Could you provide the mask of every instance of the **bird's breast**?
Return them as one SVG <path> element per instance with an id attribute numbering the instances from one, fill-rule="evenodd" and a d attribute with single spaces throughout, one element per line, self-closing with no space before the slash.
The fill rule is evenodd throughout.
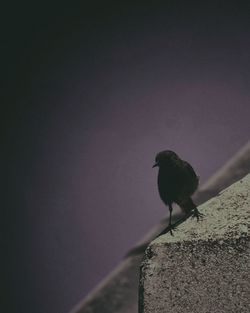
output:
<path id="1" fill-rule="evenodd" d="M 178 177 L 171 171 L 165 171 L 161 169 L 160 168 L 158 175 L 158 188 L 160 196 L 163 202 L 168 203 L 174 201 L 175 198 L 178 193 L 179 186 L 178 181 Z"/>

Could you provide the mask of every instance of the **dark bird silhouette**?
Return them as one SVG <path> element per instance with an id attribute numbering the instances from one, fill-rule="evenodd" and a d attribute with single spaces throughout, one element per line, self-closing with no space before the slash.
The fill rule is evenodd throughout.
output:
<path id="1" fill-rule="evenodd" d="M 172 230 L 176 228 L 176 226 L 180 224 L 180 221 L 172 225 L 172 217 L 173 203 L 178 204 L 181 209 L 185 214 L 183 221 L 189 217 L 190 215 L 197 218 L 197 221 L 204 216 L 198 210 L 196 206 L 193 202 L 191 196 L 196 190 L 199 183 L 199 179 L 191 165 L 187 162 L 179 158 L 177 154 L 172 151 L 167 150 L 161 152 L 156 155 L 154 167 L 159 167 L 158 178 L 158 188 L 160 197 L 163 202 L 168 206 L 170 213 L 169 224 L 165 232 L 169 231 L 173 235 Z"/>
<path id="2" fill-rule="evenodd" d="M 199 212 L 191 197 L 198 187 L 199 179 L 191 165 L 187 162 L 179 158 L 175 152 L 167 150 L 161 152 L 156 155 L 154 167 L 159 167 L 158 180 L 158 187 L 160 196 L 162 200 L 169 208 L 170 214 L 169 221 L 169 225 L 158 234 L 156 238 L 164 234 L 170 232 L 173 236 L 173 230 L 179 225 L 185 221 L 190 217 L 196 217 L 198 221 L 205 216 Z M 185 214 L 184 216 L 179 218 L 173 225 L 172 222 L 172 207 L 173 203 L 177 203 Z M 127 257 L 140 254 L 144 252 L 150 242 L 145 242 L 133 248 L 124 256 Z"/>

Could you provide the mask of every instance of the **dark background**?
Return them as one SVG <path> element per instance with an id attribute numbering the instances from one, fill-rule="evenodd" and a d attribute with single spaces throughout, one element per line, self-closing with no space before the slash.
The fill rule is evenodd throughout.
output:
<path id="1" fill-rule="evenodd" d="M 3 10 L 2 45 L 5 88 L 2 119 L 4 137 L 2 147 L 4 182 L 2 225 L 4 231 L 3 244 L 6 263 L 2 268 L 5 275 L 4 297 L 8 312 L 42 313 L 67 312 L 115 266 L 130 247 L 168 212 L 159 199 L 156 187 L 156 170 L 151 168 L 156 152 L 165 149 L 172 149 L 193 165 L 203 182 L 227 160 L 249 139 L 250 93 L 250 32 L 249 6 L 233 6 L 226 2 L 193 3 L 170 1 L 164 4 L 140 5 L 120 3 L 115 6 L 105 2 L 79 6 L 12 3 Z"/>

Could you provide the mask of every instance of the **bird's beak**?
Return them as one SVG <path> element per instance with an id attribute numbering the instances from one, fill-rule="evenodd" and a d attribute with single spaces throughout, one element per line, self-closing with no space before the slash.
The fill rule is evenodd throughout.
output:
<path id="1" fill-rule="evenodd" d="M 156 162 L 152 167 L 153 168 L 158 166 L 160 165 Z"/>

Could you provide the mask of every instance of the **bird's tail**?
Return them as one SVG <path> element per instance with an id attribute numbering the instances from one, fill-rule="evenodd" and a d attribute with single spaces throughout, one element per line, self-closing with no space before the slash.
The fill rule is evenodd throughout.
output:
<path id="1" fill-rule="evenodd" d="M 187 213 L 186 214 L 192 211 L 196 211 L 197 210 L 197 206 L 196 206 L 191 198 L 191 197 L 188 198 L 179 202 L 178 204 L 183 212 Z"/>

